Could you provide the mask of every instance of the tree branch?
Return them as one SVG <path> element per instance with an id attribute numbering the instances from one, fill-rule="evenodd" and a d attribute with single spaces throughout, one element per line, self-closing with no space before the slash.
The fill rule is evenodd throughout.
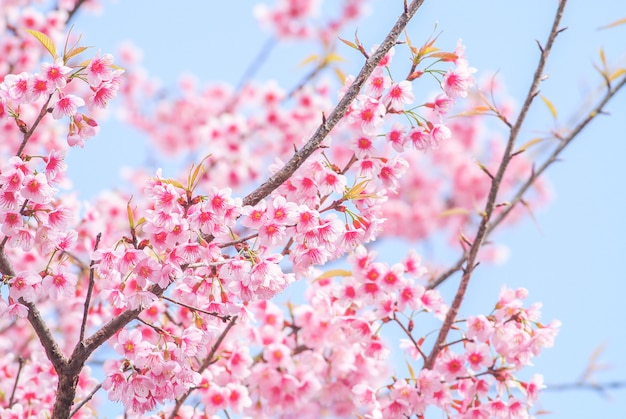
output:
<path id="1" fill-rule="evenodd" d="M 425 0 L 415 0 L 406 7 L 385 39 L 378 48 L 366 61 L 363 67 L 346 93 L 323 123 L 318 128 L 303 148 L 296 152 L 283 168 L 273 175 L 264 183 L 245 197 L 243 201 L 243 205 L 254 205 L 266 197 L 290 177 L 312 154 L 320 145 L 329 133 L 345 114 L 349 106 L 359 93 L 365 83 L 380 61 L 395 44 L 398 38 L 410 20 Z"/>
<path id="2" fill-rule="evenodd" d="M 520 187 L 514 196 L 510 201 L 510 204 L 491 221 L 487 229 L 486 238 L 502 223 L 534 183 L 552 164 L 556 162 L 563 151 L 598 115 L 603 115 L 605 107 L 616 94 L 626 86 L 626 77 L 623 77 L 615 86 L 609 89 L 600 101 L 587 115 L 567 136 L 560 138 L 560 144 L 540 166 L 534 170 L 532 174 Z M 433 289 L 437 287 L 455 273 L 461 269 L 463 265 L 467 260 L 467 253 L 460 258 L 448 269 L 430 282 L 428 288 Z"/>
<path id="3" fill-rule="evenodd" d="M 450 307 L 431 352 L 424 364 L 424 368 L 431 369 L 456 318 L 463 300 L 473 271 L 476 265 L 478 252 L 488 233 L 488 224 L 493 213 L 498 192 L 503 178 L 512 156 L 513 147 L 532 103 L 538 92 L 538 87 L 541 82 L 546 62 L 556 37 L 561 32 L 559 26 L 567 0 L 561 0 L 558 7 L 546 45 L 542 48 L 540 58 L 524 103 L 514 125 L 511 130 L 503 156 L 497 172 L 492 181 L 484 211 L 476 235 L 468 252 L 463 275 L 456 294 Z"/>

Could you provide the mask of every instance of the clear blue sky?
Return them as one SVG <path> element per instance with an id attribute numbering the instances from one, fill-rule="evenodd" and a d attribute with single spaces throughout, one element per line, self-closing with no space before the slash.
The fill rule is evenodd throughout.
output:
<path id="1" fill-rule="evenodd" d="M 495 239 L 511 248 L 511 259 L 502 266 L 479 267 L 462 310 L 465 314 L 484 312 L 492 305 L 503 282 L 512 287 L 524 286 L 530 290 L 530 301 L 543 301 L 543 320 L 560 319 L 563 323 L 556 345 L 537 359 L 535 370 L 544 374 L 547 383 L 574 383 L 586 366 L 590 354 L 599 344 L 607 344 L 600 360 L 611 367 L 594 375 L 598 381 L 626 380 L 626 330 L 621 319 L 626 279 L 621 259 L 626 253 L 625 191 L 626 171 L 626 94 L 620 94 L 609 108 L 612 115 L 600 118 L 577 139 L 548 174 L 556 197 L 549 207 L 536 213 L 539 229 L 530 220 L 498 234 Z M 104 13 L 98 17 L 81 13 L 73 23 L 86 44 L 95 45 L 104 52 L 113 51 L 118 42 L 129 39 L 143 49 L 145 66 L 166 85 L 173 85 L 181 73 L 195 73 L 200 80 L 236 82 L 268 36 L 257 29 L 250 10 L 255 2 L 160 2 L 136 0 L 127 2 L 104 2 Z M 524 2 L 427 0 L 409 29 L 414 41 L 428 37 L 436 20 L 443 33 L 438 44 L 451 47 L 462 37 L 471 63 L 483 76 L 497 72 L 520 103 L 527 89 L 538 55 L 535 39 L 545 40 L 557 1 L 531 0 Z M 599 83 L 591 64 L 598 61 L 598 50 L 602 46 L 610 60 L 626 65 L 626 25 L 607 31 L 598 31 L 597 27 L 626 16 L 626 2 L 603 0 L 594 2 L 571 1 L 562 24 L 568 28 L 557 41 L 548 69 L 551 78 L 542 85 L 542 91 L 558 108 L 561 123 L 565 123 L 588 91 Z M 114 123 L 104 124 L 100 136 L 89 141 L 85 149 L 73 149 L 69 155 L 70 173 L 84 196 L 90 196 L 93 190 L 117 184 L 119 166 L 142 164 L 147 157 L 137 134 Z M 545 392 L 541 405 L 554 419 L 587 418 L 626 418 L 626 389 L 608 392 L 608 399 L 592 391 Z M 374 13 L 359 24 L 359 36 L 366 46 L 380 41 L 399 13 L 402 0 L 374 0 Z M 296 64 L 311 52 L 289 47 L 276 49 L 257 77 L 262 79 L 275 78 L 289 86 L 299 79 Z M 548 111 L 540 106 L 531 115 L 522 138 L 529 139 L 552 127 Z M 453 280 L 442 289 L 448 295 L 456 284 Z M 352 28 L 342 35 L 351 39 Z"/>

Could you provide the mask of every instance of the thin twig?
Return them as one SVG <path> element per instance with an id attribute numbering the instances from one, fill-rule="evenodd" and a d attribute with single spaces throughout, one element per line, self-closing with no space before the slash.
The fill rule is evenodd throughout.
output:
<path id="1" fill-rule="evenodd" d="M 94 280 L 94 267 L 95 263 L 93 260 L 90 262 L 89 277 L 89 281 L 87 293 L 84 304 L 84 310 L 81 325 L 79 338 L 79 342 L 83 342 L 84 340 L 86 326 L 90 303 L 93 291 L 95 281 Z M 99 245 L 101 238 L 101 233 L 97 233 L 95 244 L 93 250 L 96 251 Z"/>
<path id="2" fill-rule="evenodd" d="M 69 10 L 66 22 L 68 22 L 68 24 L 75 15 L 86 0 L 77 0 L 73 8 L 74 9 Z M 58 10 L 58 5 L 57 8 Z"/>
<path id="3" fill-rule="evenodd" d="M 541 48 L 541 53 L 538 64 L 533 77 L 532 82 L 523 105 L 514 125 L 510 132 L 505 150 L 497 172 L 492 181 L 484 211 L 476 235 L 468 252 L 463 275 L 452 303 L 447 313 L 432 350 L 424 364 L 424 369 L 431 369 L 434 365 L 436 359 L 440 352 L 458 313 L 466 292 L 473 271 L 476 265 L 478 252 L 488 233 L 488 224 L 495 208 L 495 204 L 502 180 L 512 156 L 513 147 L 532 103 L 538 92 L 538 87 L 541 82 L 546 62 L 556 37 L 560 32 L 559 26 L 567 0 L 561 0 L 554 19 L 545 47 Z"/>
<path id="4" fill-rule="evenodd" d="M 500 212 L 488 225 L 486 238 L 503 222 L 516 205 L 522 201 L 524 195 L 541 175 L 555 162 L 566 147 L 599 115 L 604 114 L 604 108 L 616 94 L 626 86 L 626 77 L 623 77 L 619 82 L 606 92 L 604 96 L 600 101 L 587 115 L 568 135 L 560 139 L 560 143 L 539 167 L 535 169 L 529 177 L 519 188 L 507 207 Z M 429 282 L 428 289 L 433 289 L 437 287 L 455 273 L 459 271 L 467 260 L 467 253 L 460 258 L 447 270 Z"/>
<path id="5" fill-rule="evenodd" d="M 14 402 L 14 398 L 18 384 L 21 373 L 25 360 L 20 356 L 18 359 L 18 370 L 15 379 L 13 387 L 9 400 L 8 407 L 10 408 L 12 407 Z"/>
<path id="6" fill-rule="evenodd" d="M 71 412 L 69 417 L 71 417 L 75 415 L 84 405 L 90 401 L 97 392 L 98 391 L 102 388 L 102 383 L 99 383 L 85 398 L 78 403 L 77 403 L 75 408 Z"/>

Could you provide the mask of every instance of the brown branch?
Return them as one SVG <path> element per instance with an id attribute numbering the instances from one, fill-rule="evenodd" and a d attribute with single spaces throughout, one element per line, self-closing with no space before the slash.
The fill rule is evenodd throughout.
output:
<path id="1" fill-rule="evenodd" d="M 626 381 L 611 381 L 609 382 L 600 383 L 586 382 L 581 382 L 560 384 L 550 385 L 546 385 L 546 388 L 542 391 L 559 391 L 582 390 L 593 390 L 604 394 L 609 390 L 622 389 L 626 388 Z"/>
<path id="2" fill-rule="evenodd" d="M 222 332 L 212 347 L 210 352 L 205 359 L 203 363 L 197 372 L 201 374 L 212 363 L 215 356 L 219 347 L 229 332 L 235 324 L 239 316 L 234 316 Z M 185 394 L 176 400 L 176 403 L 168 419 L 173 419 L 177 417 L 178 412 L 181 407 L 186 400 L 196 388 L 192 387 L 193 388 L 188 389 Z"/>
<path id="3" fill-rule="evenodd" d="M 19 381 L 25 360 L 20 356 L 18 359 L 18 371 L 17 371 L 12 391 L 9 400 L 8 404 L 8 408 L 10 408 L 13 406 L 15 393 L 17 389 Z"/>
<path id="4" fill-rule="evenodd" d="M 44 105 L 42 107 L 37 117 L 28 131 L 24 135 L 22 142 L 15 156 L 20 156 L 24 149 L 28 141 L 41 121 L 48 111 L 48 106 L 53 95 L 54 94 L 50 94 Z"/>
<path id="5" fill-rule="evenodd" d="M 538 64 L 533 77 L 532 82 L 523 105 L 515 123 L 511 129 L 505 150 L 497 172 L 492 181 L 484 211 L 476 235 L 468 252 L 464 270 L 458 289 L 438 335 L 432 350 L 424 364 L 424 368 L 431 369 L 434 365 L 436 359 L 439 354 L 458 313 L 466 292 L 473 271 L 476 265 L 478 252 L 488 233 L 488 224 L 493 213 L 501 182 L 511 159 L 514 145 L 532 103 L 538 92 L 538 87 L 541 82 L 546 62 L 556 37 L 562 31 L 558 28 L 567 0 L 561 0 L 554 19 L 545 47 L 540 48 L 541 52 Z"/>
<path id="6" fill-rule="evenodd" d="M 45 351 L 48 358 L 51 362 L 57 373 L 67 364 L 67 360 L 61 350 L 51 333 L 40 313 L 35 305 L 20 298 L 19 302 L 28 308 L 28 320 L 36 333 Z M 3 248 L 0 252 L 0 273 L 7 276 L 15 277 L 16 273 Z"/>
<path id="7" fill-rule="evenodd" d="M 73 8 L 74 9 L 69 10 L 66 22 L 68 22 L 68 24 L 86 0 L 77 0 Z M 58 10 L 58 5 L 57 8 Z"/>
<path id="8" fill-rule="evenodd" d="M 103 383 L 99 383 L 83 400 L 76 404 L 76 406 L 71 412 L 69 416 L 70 418 L 76 414 L 84 405 L 90 401 L 97 392 L 101 389 Z"/>
<path id="9" fill-rule="evenodd" d="M 282 169 L 273 175 L 264 183 L 245 197 L 243 201 L 243 205 L 254 205 L 267 196 L 284 182 L 317 150 L 324 139 L 345 114 L 349 106 L 359 93 L 365 83 L 380 61 L 395 44 L 399 36 L 415 13 L 425 0 L 414 0 L 399 17 L 394 26 L 376 51 L 366 61 L 363 67 L 346 93 L 323 123 L 317 129 L 305 146 L 295 153 Z"/>
<path id="10" fill-rule="evenodd" d="M 84 339 L 87 320 L 91 298 L 93 292 L 94 284 L 94 263 L 93 259 L 90 263 L 89 276 L 89 280 L 87 294 L 85 298 L 83 316 L 80 329 L 79 342 L 83 342 Z M 101 238 L 102 234 L 98 232 L 96 239 L 94 247 L 94 251 L 96 251 L 99 245 Z"/>
<path id="11" fill-rule="evenodd" d="M 516 205 L 522 201 L 524 195 L 541 175 L 555 162 L 566 147 L 599 115 L 604 114 L 604 108 L 617 93 L 626 86 L 626 77 L 623 77 L 615 86 L 608 90 L 604 96 L 599 102 L 587 115 L 567 136 L 561 137 L 559 146 L 555 148 L 548 158 L 537 168 L 533 172 L 525 182 L 521 185 L 508 206 L 491 221 L 487 229 L 486 238 L 503 222 Z M 455 273 L 459 271 L 467 260 L 467 253 L 460 258 L 447 270 L 434 279 L 429 282 L 428 289 L 433 289 L 437 287 Z"/>

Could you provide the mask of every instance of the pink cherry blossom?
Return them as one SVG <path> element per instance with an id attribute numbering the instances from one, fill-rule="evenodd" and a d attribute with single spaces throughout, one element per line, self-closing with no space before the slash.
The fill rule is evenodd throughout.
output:
<path id="1" fill-rule="evenodd" d="M 67 81 L 67 75 L 71 72 L 71 68 L 64 65 L 62 61 L 59 57 L 54 63 L 44 62 L 41 66 L 41 73 L 45 78 L 54 88 L 61 89 L 65 88 Z"/>
<path id="2" fill-rule="evenodd" d="M 81 98 L 77 96 L 69 94 L 71 95 L 60 96 L 58 100 L 53 104 L 52 116 L 56 119 L 60 119 L 64 116 L 74 116 L 77 112 L 78 108 L 85 105 L 85 101 Z"/>

